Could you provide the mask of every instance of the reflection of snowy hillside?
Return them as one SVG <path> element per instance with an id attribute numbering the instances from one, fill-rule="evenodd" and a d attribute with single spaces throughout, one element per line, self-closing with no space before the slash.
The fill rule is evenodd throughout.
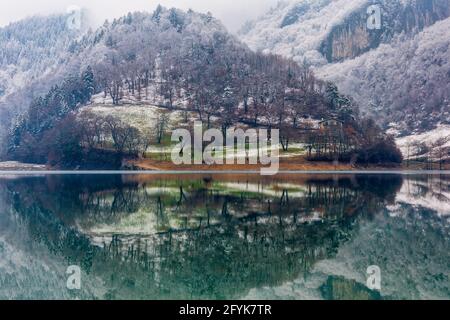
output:
<path id="1" fill-rule="evenodd" d="M 65 258 L 50 251 L 47 246 L 29 232 L 26 220 L 14 214 L 8 209 L 8 205 L 4 201 L 4 195 L 0 193 L 0 299 L 61 299 L 88 298 L 94 296 L 101 296 L 103 290 L 101 284 L 98 280 L 90 278 L 90 282 L 95 284 L 83 283 L 83 290 L 75 293 L 69 291 L 66 286 L 68 276 L 66 273 L 67 268 L 70 264 Z M 84 278 L 88 275 L 82 275 Z"/>
<path id="2" fill-rule="evenodd" d="M 335 258 L 318 262 L 309 275 L 275 288 L 256 288 L 251 290 L 247 298 L 258 299 L 272 299 L 276 298 L 287 299 L 322 299 L 321 289 L 327 282 L 330 275 L 341 278 L 348 285 L 340 288 L 339 296 L 349 296 L 357 292 L 361 293 L 361 288 L 365 287 L 367 276 L 366 271 L 369 266 L 376 265 L 381 268 L 381 296 L 386 299 L 447 299 L 449 294 L 449 282 L 450 240 L 449 236 L 450 226 L 446 221 L 436 215 L 428 215 L 421 213 L 417 207 L 405 206 L 396 208 L 398 216 L 382 215 L 377 215 L 373 221 L 362 221 L 355 237 L 347 243 L 341 246 Z M 447 213 L 450 208 L 447 203 Z"/>
<path id="3" fill-rule="evenodd" d="M 435 211 L 442 216 L 450 216 L 450 180 L 435 178 L 430 178 L 427 180 L 419 180 L 409 179 L 405 181 L 401 189 L 397 194 L 396 201 L 399 204 L 405 204 L 410 205 L 416 208 L 423 208 Z M 397 212 L 398 208 L 393 208 L 394 214 Z"/>

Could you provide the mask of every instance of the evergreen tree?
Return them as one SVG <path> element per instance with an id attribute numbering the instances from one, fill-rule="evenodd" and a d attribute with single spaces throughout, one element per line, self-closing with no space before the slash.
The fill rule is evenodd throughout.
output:
<path id="1" fill-rule="evenodd" d="M 89 66 L 88 66 L 82 75 L 82 79 L 84 86 L 86 94 L 87 95 L 88 95 L 90 99 L 95 92 L 95 86 L 94 75 L 91 67 Z"/>
<path id="2" fill-rule="evenodd" d="M 161 14 L 163 10 L 163 7 L 160 5 L 158 5 L 154 12 L 152 16 L 152 20 L 159 24 L 161 18 Z"/>
<path id="3" fill-rule="evenodd" d="M 176 32 L 181 32 L 183 28 L 184 24 L 182 16 L 178 14 L 176 9 L 171 9 L 169 15 L 169 21 L 173 27 L 178 31 Z"/>
<path id="4" fill-rule="evenodd" d="M 334 84 L 330 82 L 327 85 L 325 93 L 325 97 L 327 101 L 329 107 L 332 111 L 336 111 L 339 107 L 340 95 L 338 89 L 338 87 Z"/>

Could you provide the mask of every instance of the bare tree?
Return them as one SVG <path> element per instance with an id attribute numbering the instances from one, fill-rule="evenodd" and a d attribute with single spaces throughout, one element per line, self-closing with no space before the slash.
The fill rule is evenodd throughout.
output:
<path id="1" fill-rule="evenodd" d="M 159 110 L 157 116 L 156 120 L 155 129 L 156 140 L 157 144 L 161 144 L 166 133 L 168 129 L 170 120 L 170 114 L 168 111 L 164 110 Z"/>
<path id="2" fill-rule="evenodd" d="M 434 160 L 438 161 L 439 165 L 439 170 L 443 170 L 443 166 L 445 158 L 448 154 L 449 151 L 447 146 L 447 149 L 446 146 L 450 139 L 447 137 L 446 138 L 442 137 L 432 144 L 432 153 Z"/>

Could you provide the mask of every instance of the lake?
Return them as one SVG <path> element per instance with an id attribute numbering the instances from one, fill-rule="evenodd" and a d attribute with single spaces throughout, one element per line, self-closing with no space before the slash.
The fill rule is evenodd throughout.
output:
<path id="1" fill-rule="evenodd" d="M 87 175 L 0 175 L 0 299 L 450 299 L 450 175 L 350 174 L 281 174 L 273 178 L 247 174 Z M 69 265 L 80 269 L 79 289 L 67 285 L 72 272 L 67 273 Z M 378 269 L 379 291 L 366 282 L 374 275 L 367 270 L 374 266 Z"/>

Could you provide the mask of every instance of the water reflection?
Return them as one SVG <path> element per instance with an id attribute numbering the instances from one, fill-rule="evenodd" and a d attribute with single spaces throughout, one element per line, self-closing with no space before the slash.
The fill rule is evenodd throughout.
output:
<path id="1" fill-rule="evenodd" d="M 422 227 L 424 239 L 417 240 L 417 230 L 405 230 L 401 237 L 381 231 L 380 236 L 387 243 L 421 241 L 424 250 L 401 254 L 413 265 L 414 273 L 428 272 L 430 277 L 416 281 L 433 283 L 425 288 L 440 297 L 448 297 L 449 243 L 447 214 L 450 210 L 448 177 L 441 178 L 421 176 L 405 179 L 400 175 L 348 176 L 280 176 L 269 180 L 256 176 L 113 176 L 55 176 L 14 179 L 0 181 L 2 214 L 0 227 L 5 234 L 0 240 L 0 251 L 6 266 L 1 264 L 0 295 L 5 297 L 135 299 L 185 299 L 296 298 L 300 297 L 335 298 L 414 298 L 406 291 L 424 284 L 416 283 L 403 287 L 391 282 L 381 295 L 366 288 L 364 279 L 326 270 L 347 250 L 353 260 L 363 256 L 358 250 L 375 251 L 372 245 L 384 245 L 369 239 L 360 241 L 378 226 L 397 228 L 402 223 L 391 220 L 399 218 Z M 81 265 L 83 272 L 83 286 L 80 292 L 69 292 L 65 287 L 65 268 L 69 265 Z M 31 265 L 16 257 L 10 257 L 15 252 L 33 257 Z M 28 285 L 24 280 L 47 283 L 40 290 Z M 418 253 L 430 255 L 426 258 L 433 263 L 429 271 Z M 356 273 L 366 272 L 361 261 Z M 426 249 L 430 241 L 436 250 Z M 312 287 L 314 292 L 309 296 L 304 294 Z M 22 287 L 12 287 L 18 280 Z M 389 290 L 400 286 L 401 290 Z M 289 293 L 283 292 L 287 285 Z"/>

